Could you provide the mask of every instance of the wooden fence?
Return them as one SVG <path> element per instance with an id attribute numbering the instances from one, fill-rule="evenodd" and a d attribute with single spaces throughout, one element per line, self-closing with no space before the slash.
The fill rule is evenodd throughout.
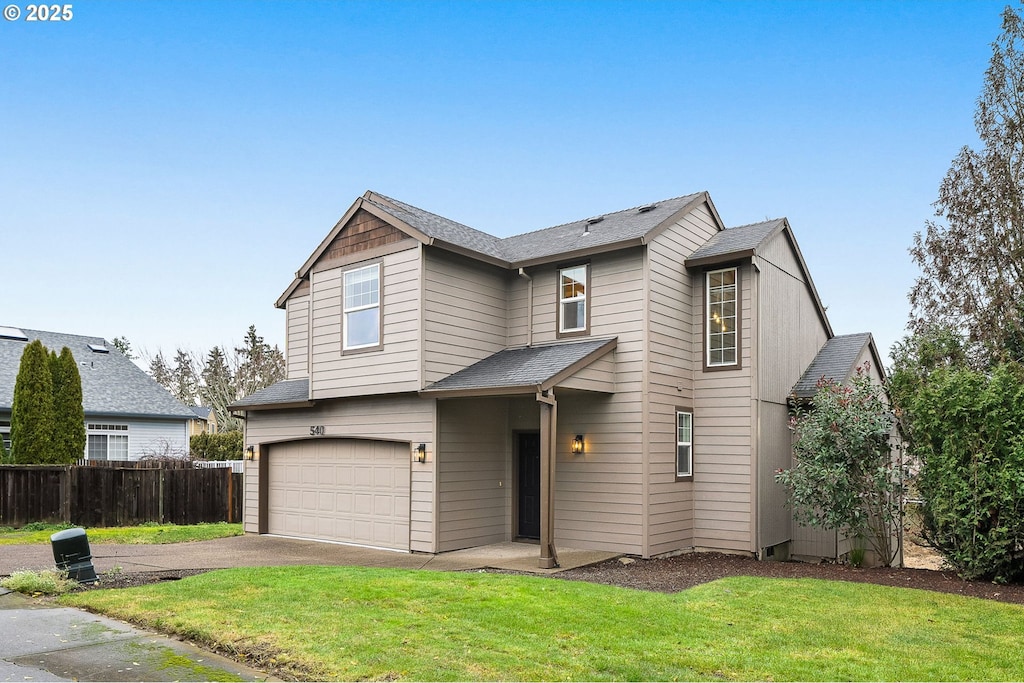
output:
<path id="1" fill-rule="evenodd" d="M 130 526 L 148 522 L 186 524 L 209 522 L 240 522 L 242 513 L 243 475 L 226 468 L 203 469 L 188 467 L 167 467 L 123 462 L 94 466 L 67 465 L 63 466 L 9 465 L 0 466 L 0 526 L 19 527 L 32 522 L 67 523 L 88 527 Z"/>

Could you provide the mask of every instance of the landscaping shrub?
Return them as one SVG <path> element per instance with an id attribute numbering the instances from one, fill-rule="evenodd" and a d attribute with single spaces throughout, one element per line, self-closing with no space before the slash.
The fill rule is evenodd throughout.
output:
<path id="1" fill-rule="evenodd" d="M 217 461 L 230 460 L 241 460 L 243 456 L 243 439 L 241 431 L 231 431 L 213 434 L 205 433 L 192 436 L 190 440 L 190 450 L 192 459 Z"/>
<path id="2" fill-rule="evenodd" d="M 911 442 L 910 453 L 922 462 L 918 485 L 923 501 L 924 534 L 962 578 L 1007 582 L 1024 578 L 1024 367 L 1017 364 L 999 364 L 990 373 L 961 367 L 939 367 L 929 372 L 913 393 L 902 395 L 904 419 Z"/>

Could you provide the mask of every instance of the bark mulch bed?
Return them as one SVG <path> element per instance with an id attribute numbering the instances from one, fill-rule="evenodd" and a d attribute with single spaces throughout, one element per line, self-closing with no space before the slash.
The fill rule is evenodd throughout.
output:
<path id="1" fill-rule="evenodd" d="M 714 553 L 692 553 L 674 557 L 648 560 L 610 560 L 596 565 L 563 571 L 553 576 L 566 580 L 588 581 L 635 589 L 671 593 L 728 576 L 747 576 L 781 578 L 810 578 L 849 581 L 937 591 L 1024 605 L 1024 584 L 1002 585 L 978 581 L 963 581 L 952 572 L 923 569 L 895 568 L 855 568 L 842 564 L 759 561 L 746 557 Z M 80 590 L 95 588 L 123 588 L 175 580 L 201 573 L 206 570 L 177 570 L 173 571 L 125 573 L 103 573 L 97 586 L 82 586 Z"/>

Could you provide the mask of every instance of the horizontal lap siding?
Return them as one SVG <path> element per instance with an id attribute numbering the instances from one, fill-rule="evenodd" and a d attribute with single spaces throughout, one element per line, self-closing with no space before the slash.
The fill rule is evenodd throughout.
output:
<path id="1" fill-rule="evenodd" d="M 644 311 L 643 250 L 633 249 L 594 257 L 591 264 L 591 337 L 618 337 L 615 353 L 615 393 L 611 395 L 557 390 L 558 418 L 555 508 L 555 543 L 562 546 L 643 554 L 643 358 L 643 323 Z M 535 342 L 554 341 L 556 299 L 554 267 L 549 271 L 535 274 L 534 296 Z M 568 451 L 575 434 L 585 435 L 585 454 L 575 457 Z"/>
<path id="2" fill-rule="evenodd" d="M 786 506 L 786 493 L 783 487 L 775 482 L 774 474 L 777 469 L 790 467 L 792 458 L 791 439 L 788 427 L 788 399 L 792 388 L 827 340 L 827 334 L 793 248 L 784 234 L 780 234 L 761 250 L 761 258 L 756 259 L 759 269 L 759 317 L 763 322 L 759 328 L 759 404 L 760 428 L 758 452 L 759 547 L 764 548 L 788 541 L 793 535 L 791 512 Z M 818 541 L 813 540 L 815 548 L 822 547 Z"/>
<path id="3" fill-rule="evenodd" d="M 383 349 L 374 351 L 342 354 L 343 272 L 352 266 L 312 273 L 312 392 L 314 398 L 324 398 L 413 391 L 419 390 L 420 300 L 420 250 L 415 248 L 388 255 L 382 259 L 383 295 L 381 305 L 383 317 Z"/>
<path id="4" fill-rule="evenodd" d="M 695 547 L 730 551 L 755 552 L 753 499 L 756 494 L 753 467 L 754 404 L 752 364 L 754 311 L 751 293 L 755 286 L 752 267 L 745 265 L 740 267 L 742 317 L 740 323 L 741 369 L 702 371 L 703 337 L 703 297 L 704 275 L 702 271 L 695 272 L 691 307 L 696 313 L 694 320 L 694 474 L 693 478 L 694 514 L 693 543 Z"/>
<path id="5" fill-rule="evenodd" d="M 138 460 L 147 456 L 155 456 L 168 455 L 179 456 L 189 453 L 189 447 L 187 420 L 143 420 L 135 419 L 87 417 L 86 424 L 128 424 L 129 447 L 128 460 Z"/>
<path id="6" fill-rule="evenodd" d="M 690 481 L 676 482 L 676 442 L 675 419 L 676 408 L 694 408 L 693 370 L 701 363 L 701 312 L 693 291 L 694 277 L 684 267 L 684 260 L 718 231 L 715 220 L 707 206 L 703 204 L 660 233 L 651 243 L 648 250 L 648 269 L 650 286 L 648 336 L 648 498 L 649 508 L 648 555 L 657 555 L 694 546 L 694 484 Z M 702 451 L 700 456 L 695 456 L 695 468 L 701 468 L 707 451 Z M 698 423 L 695 428 L 703 428 L 705 423 Z"/>
<path id="7" fill-rule="evenodd" d="M 508 330 L 506 318 L 508 276 L 505 271 L 458 256 L 434 250 L 426 250 L 424 265 L 424 384 L 428 385 L 469 366 L 505 348 Z"/>
<path id="8" fill-rule="evenodd" d="M 325 437 L 338 438 L 381 439 L 410 442 L 411 489 L 410 494 L 410 548 L 415 551 L 434 552 L 433 509 L 434 466 L 436 459 L 428 456 L 428 463 L 412 463 L 411 447 L 425 442 L 429 456 L 434 452 L 434 401 L 413 396 L 346 399 L 323 401 L 308 409 L 253 411 L 248 413 L 246 425 L 246 446 L 294 440 L 309 439 L 310 426 L 324 426 Z M 258 506 L 254 503 L 258 490 L 258 468 L 251 462 L 246 470 L 246 531 L 257 532 Z"/>
<path id="9" fill-rule="evenodd" d="M 504 399 L 455 399 L 438 401 L 439 448 L 438 465 L 439 487 L 438 493 L 439 515 L 438 550 L 445 551 L 506 541 L 511 538 L 510 436 L 508 424 L 508 401 Z"/>
<path id="10" fill-rule="evenodd" d="M 308 377 L 309 371 L 309 351 L 308 347 L 309 337 L 309 315 L 310 299 L 308 295 L 299 297 L 294 296 L 286 302 L 286 343 L 287 375 L 288 379 L 295 379 Z"/>

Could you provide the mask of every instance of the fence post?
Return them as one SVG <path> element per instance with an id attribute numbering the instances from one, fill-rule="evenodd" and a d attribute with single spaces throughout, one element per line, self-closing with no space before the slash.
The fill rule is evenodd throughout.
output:
<path id="1" fill-rule="evenodd" d="M 234 523 L 233 516 L 234 507 L 233 504 L 233 468 L 226 467 L 222 469 L 226 472 L 227 480 L 227 523 Z"/>
<path id="2" fill-rule="evenodd" d="M 74 483 L 76 468 L 72 465 L 65 466 L 62 478 L 61 495 L 62 504 L 61 514 L 62 522 L 66 524 L 71 524 L 71 498 L 74 487 Z"/>
<path id="3" fill-rule="evenodd" d="M 159 505 L 158 509 L 159 519 L 159 523 L 165 523 L 164 510 L 164 495 L 165 487 L 164 489 L 165 480 L 164 476 L 165 472 L 165 468 L 161 467 L 159 469 Z"/>

